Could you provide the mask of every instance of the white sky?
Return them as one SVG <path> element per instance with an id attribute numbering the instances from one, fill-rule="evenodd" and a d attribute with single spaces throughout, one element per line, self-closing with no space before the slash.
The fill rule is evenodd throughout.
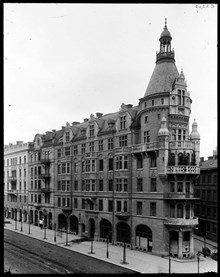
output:
<path id="1" fill-rule="evenodd" d="M 165 16 L 167 19 L 167 25 L 172 37 L 172 47 L 175 51 L 176 63 L 179 73 L 182 67 L 185 76 L 192 101 L 192 109 L 190 123 L 190 132 L 192 121 L 196 118 L 201 139 L 201 151 L 200 156 L 211 156 L 217 144 L 217 4 L 208 4 L 204 5 L 194 4 L 4 4 L 4 144 L 15 143 L 18 139 L 25 142 L 33 141 L 35 134 L 59 129 L 68 122 L 77 121 L 81 122 L 92 113 L 100 112 L 104 114 L 118 111 L 122 103 L 138 105 L 139 99 L 143 97 L 155 65 L 156 53 L 159 49 L 159 38 L 164 26 Z"/>

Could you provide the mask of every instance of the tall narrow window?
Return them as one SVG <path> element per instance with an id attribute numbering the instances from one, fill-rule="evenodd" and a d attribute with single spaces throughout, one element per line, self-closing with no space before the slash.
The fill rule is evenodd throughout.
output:
<path id="1" fill-rule="evenodd" d="M 143 190 L 143 179 L 142 178 L 138 178 L 137 181 L 137 190 L 138 192 L 142 192 Z"/>
<path id="2" fill-rule="evenodd" d="M 137 202 L 137 215 L 142 215 L 142 202 L 138 201 Z"/>
<path id="3" fill-rule="evenodd" d="M 69 142 L 70 138 L 70 132 L 68 132 L 70 131 L 66 132 L 66 142 Z"/>
<path id="4" fill-rule="evenodd" d="M 103 140 L 99 140 L 99 151 L 103 151 Z"/>
<path id="5" fill-rule="evenodd" d="M 126 127 L 126 116 L 121 116 L 120 121 L 120 129 L 125 129 Z"/>
<path id="6" fill-rule="evenodd" d="M 156 178 L 151 178 L 151 192 L 156 192 L 157 191 L 156 184 Z"/>
<path id="7" fill-rule="evenodd" d="M 90 137 L 93 136 L 94 136 L 94 125 L 90 125 Z"/>
<path id="8" fill-rule="evenodd" d="M 155 202 L 151 202 L 150 205 L 150 216 L 156 216 L 156 203 Z"/>
<path id="9" fill-rule="evenodd" d="M 108 138 L 108 150 L 112 150 L 113 148 L 113 138 Z"/>

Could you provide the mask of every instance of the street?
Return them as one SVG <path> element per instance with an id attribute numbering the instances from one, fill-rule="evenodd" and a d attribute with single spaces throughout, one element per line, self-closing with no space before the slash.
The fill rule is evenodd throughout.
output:
<path id="1" fill-rule="evenodd" d="M 4 230 L 4 263 L 5 271 L 9 270 L 13 273 L 41 274 L 55 274 L 78 273 L 89 273 L 93 274 L 98 273 L 113 273 L 117 274 L 124 273 L 134 273 L 134 271 L 96 259 L 92 257 L 83 255 L 79 253 L 42 241 L 8 230 Z"/>

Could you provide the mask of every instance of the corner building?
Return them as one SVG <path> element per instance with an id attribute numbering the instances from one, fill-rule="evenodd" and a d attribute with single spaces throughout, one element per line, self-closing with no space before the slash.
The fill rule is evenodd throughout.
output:
<path id="1" fill-rule="evenodd" d="M 198 218 L 194 216 L 194 185 L 199 175 L 199 160 L 200 138 L 195 120 L 192 126 L 192 132 L 189 131 L 189 120 L 192 102 L 187 87 L 183 71 L 179 73 L 175 64 L 175 55 L 171 47 L 172 38 L 166 24 L 159 40 L 161 46 L 156 56 L 156 64 L 144 96 L 139 100 L 139 104 L 134 107 L 130 104 L 122 104 L 119 111 L 104 115 L 100 113 L 92 114 L 82 122 L 66 123 L 61 130 L 48 132 L 44 135 L 37 134 L 29 150 L 29 181 L 28 190 L 29 199 L 28 210 L 30 222 L 38 225 L 39 219 L 43 217 L 48 228 L 55 228 L 61 231 L 67 230 L 78 235 L 91 237 L 97 240 L 110 241 L 114 244 L 123 245 L 125 242 L 127 247 L 159 255 L 170 255 L 180 258 L 190 258 L 194 256 L 194 229 L 198 224 Z"/>
<path id="2" fill-rule="evenodd" d="M 171 42 L 172 38 L 166 24 L 160 38 L 160 49 L 156 56 L 156 65 L 144 96 L 139 102 L 138 106 L 122 104 L 119 112 L 105 115 L 98 113 L 85 119 L 83 123 L 75 122 L 62 127 L 62 134 L 55 147 L 55 166 L 57 185 L 55 192 L 55 218 L 57 222 L 58 229 L 65 229 L 68 225 L 70 231 L 81 235 L 92 237 L 98 240 L 109 240 L 114 244 L 123 245 L 124 241 L 130 249 L 137 249 L 159 255 L 166 255 L 170 252 L 172 256 L 180 258 L 190 258 L 194 256 L 194 241 L 193 237 L 194 229 L 198 224 L 198 219 L 194 215 L 194 184 L 199 174 L 199 158 L 200 138 L 197 128 L 197 122 L 193 123 L 191 134 L 189 131 L 189 120 L 191 109 L 191 100 L 187 87 L 183 71 L 179 74 L 175 64 L 174 52 L 171 48 Z"/>

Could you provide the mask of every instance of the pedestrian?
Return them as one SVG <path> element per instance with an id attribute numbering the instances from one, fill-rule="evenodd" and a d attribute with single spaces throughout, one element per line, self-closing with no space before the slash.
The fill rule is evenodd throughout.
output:
<path id="1" fill-rule="evenodd" d="M 43 222 L 41 218 L 39 221 L 40 228 L 42 229 L 43 227 Z"/>

